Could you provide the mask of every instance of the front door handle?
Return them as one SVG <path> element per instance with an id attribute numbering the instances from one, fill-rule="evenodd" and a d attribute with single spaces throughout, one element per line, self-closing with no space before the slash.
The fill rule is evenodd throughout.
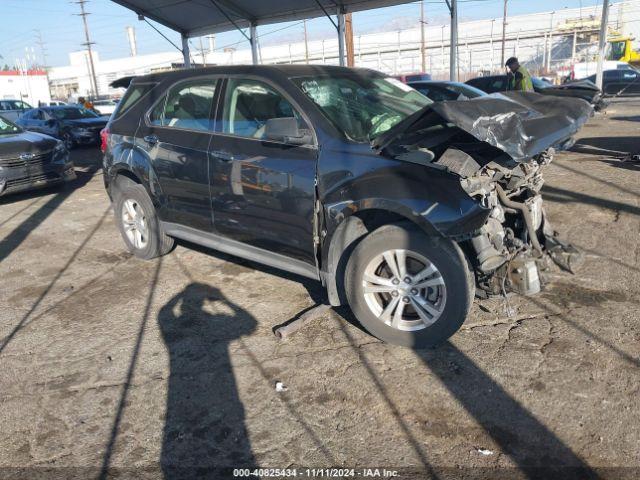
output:
<path id="1" fill-rule="evenodd" d="M 230 152 L 224 151 L 213 151 L 212 150 L 211 155 L 216 158 L 226 162 L 232 161 L 234 160 L 234 156 Z"/>
<path id="2" fill-rule="evenodd" d="M 144 141 L 150 145 L 155 145 L 159 140 L 157 136 L 153 134 L 151 134 L 143 137 Z"/>

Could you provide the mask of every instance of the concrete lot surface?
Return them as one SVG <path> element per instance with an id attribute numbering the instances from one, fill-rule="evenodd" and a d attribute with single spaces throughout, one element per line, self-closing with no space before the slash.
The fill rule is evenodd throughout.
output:
<path id="1" fill-rule="evenodd" d="M 184 243 L 165 258 L 147 262 L 133 258 L 124 250 L 102 182 L 96 149 L 76 149 L 79 179 L 71 186 L 0 199 L 0 478 L 230 478 L 232 472 L 205 470 L 209 467 L 356 467 L 388 467 L 402 478 L 640 478 L 640 246 L 640 165 L 620 161 L 610 149 L 640 152 L 640 99 L 614 103 L 585 126 L 573 152 L 560 154 L 546 172 L 545 203 L 556 229 L 585 252 L 585 261 L 575 276 L 554 269 L 543 293 L 531 298 L 510 297 L 516 315 L 507 317 L 503 298 L 476 302 L 464 328 L 441 348 L 419 352 L 383 344 L 360 330 L 346 310 L 332 311 L 286 340 L 276 340 L 271 328 L 296 316 L 323 295 L 318 284 Z M 276 391 L 276 382 L 283 382 L 284 391 Z"/>

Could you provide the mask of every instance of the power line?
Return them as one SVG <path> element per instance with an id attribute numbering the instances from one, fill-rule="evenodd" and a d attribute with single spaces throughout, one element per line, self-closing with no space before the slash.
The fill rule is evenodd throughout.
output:
<path id="1" fill-rule="evenodd" d="M 81 14 L 74 14 L 82 17 L 84 28 L 86 42 L 81 45 L 86 46 L 88 54 L 90 71 L 92 83 L 92 92 L 97 99 L 99 92 L 94 63 L 93 55 L 91 47 L 94 43 L 90 39 L 89 30 L 87 20 L 87 16 L 89 13 L 85 11 L 85 4 L 88 0 L 79 0 L 72 2 L 80 5 Z"/>
<path id="2" fill-rule="evenodd" d="M 46 69 L 47 67 L 47 50 L 44 43 L 42 38 L 41 31 L 37 29 L 33 31 L 37 32 L 36 33 L 36 37 L 37 39 L 35 43 L 39 48 L 41 53 L 43 64 L 42 62 L 42 67 Z"/>

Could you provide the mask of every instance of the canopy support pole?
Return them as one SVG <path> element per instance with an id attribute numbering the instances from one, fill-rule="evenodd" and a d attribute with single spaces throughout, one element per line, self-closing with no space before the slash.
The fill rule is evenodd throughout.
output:
<path id="1" fill-rule="evenodd" d="M 338 46 L 339 66 L 346 66 L 345 55 L 345 16 L 344 11 L 342 7 L 338 7 L 337 17 L 338 21 L 337 29 L 338 37 Z"/>
<path id="2" fill-rule="evenodd" d="M 596 81 L 597 86 L 601 91 L 603 88 L 603 66 L 606 50 L 608 27 L 607 29 L 608 22 L 609 0 L 604 0 L 602 7 L 601 23 L 599 37 L 598 56 L 597 60 Z"/>
<path id="3" fill-rule="evenodd" d="M 457 56 L 458 34 L 458 23 L 457 0 L 445 0 L 449 8 L 451 17 L 450 24 L 450 81 L 457 81 L 458 77 L 457 66 Z"/>
<path id="4" fill-rule="evenodd" d="M 182 34 L 181 33 L 182 47 L 183 61 L 185 69 L 186 68 L 191 68 L 191 67 L 189 41 L 188 35 Z"/>
<path id="5" fill-rule="evenodd" d="M 255 23 L 251 23 L 250 28 L 250 39 L 252 59 L 252 63 L 255 65 L 259 64 L 258 51 L 258 45 L 257 28 Z"/>

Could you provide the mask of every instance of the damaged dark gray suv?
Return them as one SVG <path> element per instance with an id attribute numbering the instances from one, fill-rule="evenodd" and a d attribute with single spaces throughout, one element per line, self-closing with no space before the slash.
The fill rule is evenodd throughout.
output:
<path id="1" fill-rule="evenodd" d="M 555 236 L 544 213 L 540 192 L 543 167 L 550 162 L 554 149 L 563 149 L 592 112 L 585 100 L 545 97 L 534 93 L 491 96 L 471 100 L 434 103 L 410 87 L 375 71 L 322 66 L 228 66 L 169 72 L 135 78 L 103 133 L 104 178 L 125 244 L 137 256 L 148 259 L 170 252 L 176 237 L 323 282 L 331 305 L 348 304 L 363 327 L 382 340 L 416 348 L 440 343 L 456 332 L 465 320 L 475 294 L 497 294 L 513 291 L 530 296 L 540 290 L 539 271 L 549 251 L 570 267 L 572 249 Z"/>

